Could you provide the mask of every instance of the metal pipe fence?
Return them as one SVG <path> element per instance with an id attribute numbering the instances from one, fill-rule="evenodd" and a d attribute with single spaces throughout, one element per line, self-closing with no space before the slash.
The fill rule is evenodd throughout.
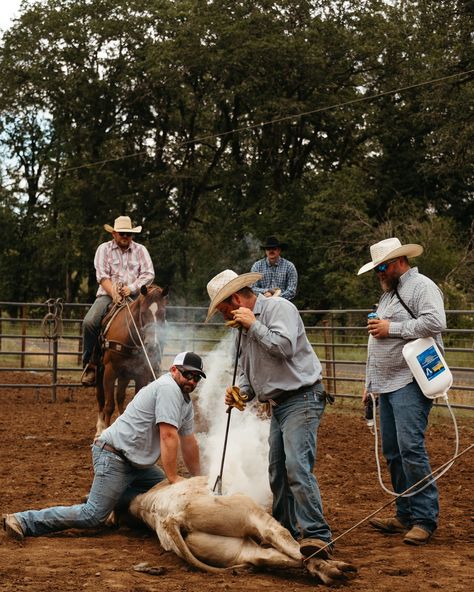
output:
<path id="1" fill-rule="evenodd" d="M 44 303 L 0 302 L 0 372 L 19 372 L 15 383 L 7 383 L 0 378 L 0 390 L 7 387 L 31 389 L 50 389 L 52 402 L 56 401 L 58 388 L 72 388 L 80 386 L 79 376 L 82 371 L 82 320 L 90 304 L 64 303 L 59 299 L 51 299 Z M 309 339 L 323 366 L 323 374 L 326 390 L 339 397 L 359 398 L 364 382 L 367 341 L 366 321 L 368 309 L 346 309 L 342 310 L 300 310 Z M 450 393 L 451 406 L 474 410 L 474 310 L 448 310 L 447 315 L 449 328 L 444 332 L 445 356 L 454 377 L 454 383 Z M 218 345 L 229 331 L 222 322 L 204 323 L 207 307 L 167 306 L 167 340 L 163 366 L 165 370 L 179 351 L 192 350 L 204 356 Z"/>

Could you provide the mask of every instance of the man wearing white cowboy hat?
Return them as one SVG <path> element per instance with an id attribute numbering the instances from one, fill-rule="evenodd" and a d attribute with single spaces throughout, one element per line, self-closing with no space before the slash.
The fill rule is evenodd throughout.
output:
<path id="1" fill-rule="evenodd" d="M 281 256 L 282 249 L 287 248 L 287 244 L 278 240 L 276 236 L 269 236 L 261 247 L 265 249 L 266 257 L 255 262 L 251 268 L 251 272 L 260 273 L 263 277 L 255 283 L 253 287 L 254 292 L 258 294 L 262 294 L 267 297 L 278 295 L 286 299 L 291 300 L 295 297 L 297 289 L 298 277 L 297 270 L 293 263 Z"/>
<path id="2" fill-rule="evenodd" d="M 238 384 L 227 387 L 225 402 L 242 410 L 246 401 L 255 397 L 261 402 L 271 404 L 272 412 L 269 439 L 269 476 L 273 497 L 273 515 L 300 543 L 301 553 L 306 556 L 318 552 L 323 559 L 332 553 L 331 531 L 324 517 L 318 482 L 313 474 L 318 426 L 325 407 L 326 399 L 321 379 L 322 371 L 321 365 L 307 338 L 302 320 L 295 306 L 284 298 L 267 298 L 260 294 L 256 295 L 251 287 L 260 278 L 260 274 L 251 272 L 240 275 L 231 270 L 225 270 L 210 280 L 206 288 L 211 299 L 206 322 L 219 310 L 226 321 L 233 321 L 242 327 L 241 346 L 238 356 Z"/>
<path id="3" fill-rule="evenodd" d="M 402 348 L 410 340 L 432 336 L 442 349 L 441 331 L 447 327 L 442 292 L 428 277 L 419 273 L 417 268 L 409 265 L 408 258 L 420 255 L 424 248 L 416 244 L 402 244 L 398 238 L 389 238 L 372 245 L 370 251 L 372 260 L 360 268 L 358 275 L 372 270 L 376 273 L 383 291 L 376 313 L 378 318 L 368 320 L 369 337 L 365 387 L 362 400 L 367 401 L 368 393 L 379 394 L 380 423 L 383 453 L 387 461 L 393 487 L 397 493 L 401 493 L 431 473 L 429 460 L 425 445 L 425 433 L 433 401 L 423 395 L 402 354 Z M 420 545 L 427 543 L 438 524 L 439 500 L 437 485 L 433 483 L 410 497 L 399 497 L 396 501 L 396 516 L 388 518 L 373 518 L 369 523 L 382 533 L 403 533 L 405 544 Z"/>
<path id="4" fill-rule="evenodd" d="M 107 232 L 112 233 L 113 239 L 100 245 L 95 253 L 94 262 L 97 281 L 99 285 L 95 301 L 87 313 L 83 321 L 83 364 L 84 370 L 80 380 L 84 386 L 91 386 L 95 385 L 97 359 L 93 359 L 98 353 L 98 340 L 101 320 L 105 314 L 110 303 L 114 300 L 138 295 L 141 286 L 152 284 L 154 277 L 154 267 L 147 249 L 133 240 L 134 235 L 141 232 L 142 226 L 133 227 L 129 216 L 118 216 L 114 222 L 114 228 L 105 223 L 104 228 Z"/>

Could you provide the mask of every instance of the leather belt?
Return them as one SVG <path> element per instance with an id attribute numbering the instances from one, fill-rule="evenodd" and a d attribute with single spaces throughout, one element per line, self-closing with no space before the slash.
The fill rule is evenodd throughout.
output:
<path id="1" fill-rule="evenodd" d="M 272 406 L 278 406 L 285 402 L 290 398 L 299 394 L 306 392 L 310 390 L 315 386 L 321 383 L 323 381 L 319 378 L 316 382 L 311 385 L 302 387 L 296 390 L 283 392 L 275 399 L 268 399 L 268 403 Z"/>
<path id="2" fill-rule="evenodd" d="M 95 439 L 93 443 L 95 445 L 102 449 L 115 454 L 122 458 L 124 460 L 128 462 L 128 460 L 123 452 L 116 449 L 102 440 L 98 439 Z"/>

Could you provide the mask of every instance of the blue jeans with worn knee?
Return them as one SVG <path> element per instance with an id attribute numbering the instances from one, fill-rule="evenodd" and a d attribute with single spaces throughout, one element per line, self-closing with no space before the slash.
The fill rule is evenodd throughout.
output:
<path id="1" fill-rule="evenodd" d="M 396 493 L 401 493 L 432 472 L 425 444 L 425 432 L 427 427 L 429 413 L 434 402 L 424 396 L 415 380 L 407 385 L 395 391 L 381 394 L 379 399 L 380 403 L 380 425 L 382 441 L 382 451 L 389 469 L 392 485 Z M 439 507 L 438 487 L 433 483 L 411 497 L 401 497 L 396 500 L 397 516 L 399 520 L 408 526 L 416 525 L 431 533 L 436 529 L 438 523 Z M 417 490 L 430 480 L 426 480 Z"/>
<path id="2" fill-rule="evenodd" d="M 94 471 L 94 477 L 90 492 L 86 503 L 69 506 L 57 506 L 39 510 L 30 510 L 14 514 L 19 521 L 26 536 L 38 536 L 71 528 L 84 529 L 97 527 L 104 522 L 112 510 L 126 508 L 130 502 L 135 496 L 148 490 L 155 485 L 165 479 L 165 473 L 156 465 L 146 468 L 139 468 L 135 467 L 114 453 L 105 450 L 94 444 L 92 448 L 92 455 Z"/>
<path id="3" fill-rule="evenodd" d="M 97 297 L 89 310 L 83 320 L 82 328 L 83 336 L 83 367 L 90 361 L 94 348 L 97 344 L 100 331 L 100 327 L 101 321 L 105 314 L 109 305 L 112 301 L 111 297 L 107 295 L 102 295 Z"/>
<path id="4" fill-rule="evenodd" d="M 331 531 L 324 517 L 318 481 L 313 473 L 317 444 L 317 431 L 325 406 L 322 383 L 320 383 L 303 392 L 298 392 L 279 405 L 273 408 L 269 437 L 269 472 L 270 484 L 273 495 L 273 517 L 288 529 L 294 538 L 317 538 L 329 543 L 331 539 Z"/>

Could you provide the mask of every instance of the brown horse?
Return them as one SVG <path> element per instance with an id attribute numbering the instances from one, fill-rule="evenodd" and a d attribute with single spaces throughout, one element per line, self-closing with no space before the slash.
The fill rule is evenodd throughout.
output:
<path id="1" fill-rule="evenodd" d="M 111 424 L 111 419 L 114 412 L 116 399 L 119 414 L 123 413 L 126 389 L 132 379 L 135 384 L 135 392 L 159 376 L 164 344 L 165 322 L 165 310 L 167 301 L 168 289 L 154 285 L 142 286 L 139 297 L 131 302 L 127 300 L 118 309 L 114 309 L 103 318 L 101 330 L 101 340 L 103 356 L 102 361 L 98 368 L 96 393 L 98 405 L 98 417 L 96 429 L 96 437 Z M 117 382 L 116 397 L 114 395 L 116 381 Z"/>

